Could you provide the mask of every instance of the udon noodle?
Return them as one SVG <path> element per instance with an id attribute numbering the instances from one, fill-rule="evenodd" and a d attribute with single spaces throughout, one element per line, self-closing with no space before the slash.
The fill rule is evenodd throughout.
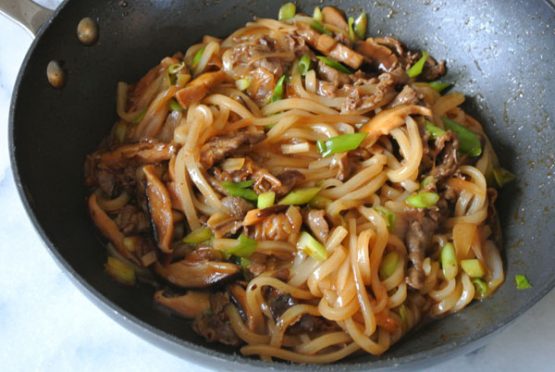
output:
<path id="1" fill-rule="evenodd" d="M 107 241 L 109 256 L 105 269 L 122 283 L 134 285 L 137 279 L 155 285 L 154 301 L 193 321 L 193 329 L 208 340 L 238 347 L 243 355 L 305 363 L 331 363 L 358 352 L 380 355 L 423 320 L 457 312 L 473 301 L 490 296 L 505 279 L 499 251 L 500 235 L 493 204 L 497 195 L 493 186 L 503 183 L 497 157 L 479 122 L 460 108 L 466 98 L 459 92 L 442 93 L 448 86 L 439 80 L 446 67 L 424 52 L 412 52 L 393 37 L 364 38 L 365 15 L 348 21 L 336 8 L 317 9 L 312 17 L 297 13 L 290 3 L 280 11 L 280 20 L 256 18 L 224 39 L 208 36 L 182 53 L 165 58 L 135 84 L 117 84 L 117 122 L 98 150 L 87 157 L 86 181 L 92 190 L 88 201 L 91 217 Z"/>

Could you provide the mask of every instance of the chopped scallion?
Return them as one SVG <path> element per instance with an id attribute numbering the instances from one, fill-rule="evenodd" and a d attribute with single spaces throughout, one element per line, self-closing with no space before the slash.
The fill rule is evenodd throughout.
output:
<path id="1" fill-rule="evenodd" d="M 395 271 L 400 260 L 399 253 L 395 251 L 391 251 L 384 257 L 381 263 L 379 273 L 380 277 L 382 280 L 386 279 L 392 275 Z"/>
<path id="2" fill-rule="evenodd" d="M 301 250 L 305 252 L 310 256 L 319 261 L 322 261 L 326 259 L 328 255 L 328 253 L 323 245 L 307 232 L 303 231 L 301 234 L 299 239 L 297 243 L 297 249 Z"/>
<path id="3" fill-rule="evenodd" d="M 271 102 L 275 102 L 282 99 L 284 94 L 284 84 L 286 79 L 286 75 L 282 75 L 275 85 L 271 98 Z"/>
<path id="4" fill-rule="evenodd" d="M 241 91 L 244 91 L 249 88 L 249 87 L 251 83 L 251 79 L 247 77 L 248 78 L 245 78 L 239 79 L 235 81 L 236 88 Z"/>
<path id="5" fill-rule="evenodd" d="M 519 290 L 522 290 L 532 288 L 532 286 L 526 276 L 521 274 L 516 274 L 518 275 L 515 275 L 516 288 Z"/>
<path id="6" fill-rule="evenodd" d="M 316 57 L 326 65 L 346 74 L 352 74 L 352 71 L 344 65 L 337 61 L 328 57 L 322 56 L 318 56 Z"/>
<path id="7" fill-rule="evenodd" d="M 516 179 L 516 176 L 507 170 L 501 167 L 495 167 L 493 170 L 493 176 L 498 187 L 501 188 Z"/>
<path id="8" fill-rule="evenodd" d="M 318 22 L 322 22 L 323 20 L 323 16 L 320 8 L 319 7 L 315 7 L 313 13 L 313 19 Z"/>
<path id="9" fill-rule="evenodd" d="M 181 105 L 174 99 L 171 99 L 169 103 L 170 110 L 174 111 L 178 111 L 179 112 L 183 111 L 183 109 Z"/>
<path id="10" fill-rule="evenodd" d="M 201 59 L 205 49 L 205 47 L 203 46 L 197 51 L 193 57 L 191 64 L 191 68 L 194 70 L 195 70 L 200 62 Z"/>
<path id="11" fill-rule="evenodd" d="M 442 136 L 446 133 L 446 131 L 439 127 L 438 127 L 429 121 L 425 120 L 425 131 L 434 139 L 436 139 Z"/>
<path id="12" fill-rule="evenodd" d="M 457 137 L 459 143 L 459 147 L 460 151 L 474 157 L 480 156 L 482 152 L 482 148 L 479 136 L 474 132 L 462 125 L 453 120 L 446 117 L 443 117 L 442 119 L 446 128 L 452 131 Z"/>
<path id="13" fill-rule="evenodd" d="M 472 278 L 480 278 L 484 276 L 485 275 L 485 271 L 483 266 L 481 262 L 477 259 L 467 259 L 465 260 L 461 260 L 460 264 L 463 271 L 467 274 Z"/>
<path id="14" fill-rule="evenodd" d="M 168 67 L 168 72 L 171 74 L 176 74 L 184 68 L 185 64 L 186 63 L 183 62 L 179 63 L 173 64 Z"/>
<path id="15" fill-rule="evenodd" d="M 448 243 L 443 246 L 440 254 L 441 258 L 441 264 L 444 276 L 446 280 L 450 280 L 455 278 L 458 272 L 458 267 L 457 260 L 454 247 L 452 243 Z"/>
<path id="16" fill-rule="evenodd" d="M 373 208 L 385 219 L 388 230 L 392 230 L 395 225 L 396 219 L 396 215 L 390 210 L 389 209 L 382 206 L 377 206 Z"/>
<path id="17" fill-rule="evenodd" d="M 289 2 L 281 6 L 279 10 L 278 17 L 279 21 L 287 20 L 294 17 L 296 13 L 296 7 L 294 3 Z"/>
<path id="18" fill-rule="evenodd" d="M 320 21 L 314 20 L 310 25 L 310 27 L 319 32 L 330 36 L 332 35 L 332 32 L 325 27 Z"/>
<path id="19" fill-rule="evenodd" d="M 444 90 L 452 86 L 454 84 L 447 82 L 438 81 L 434 81 L 427 84 L 436 91 L 440 93 Z"/>
<path id="20" fill-rule="evenodd" d="M 201 227 L 192 231 L 183 238 L 183 243 L 190 244 L 199 244 L 209 240 L 212 238 L 212 233 L 210 228 L 206 227 Z"/>
<path id="21" fill-rule="evenodd" d="M 475 289 L 478 294 L 477 298 L 483 298 L 487 296 L 488 292 L 488 286 L 486 282 L 482 279 L 478 278 L 472 279 Z"/>
<path id="22" fill-rule="evenodd" d="M 237 240 L 237 245 L 230 248 L 226 249 L 226 254 L 234 255 L 239 257 L 246 258 L 250 257 L 255 250 L 257 245 L 256 240 L 250 238 L 243 234 L 241 234 Z"/>
<path id="23" fill-rule="evenodd" d="M 318 195 L 317 195 L 309 202 L 309 206 L 313 208 L 320 209 L 326 209 L 328 206 L 332 201 L 331 199 Z"/>
<path id="24" fill-rule="evenodd" d="M 348 20 L 348 32 L 349 38 L 352 42 L 356 41 L 357 37 L 354 30 L 354 23 L 355 21 L 353 17 L 349 17 Z"/>
<path id="25" fill-rule="evenodd" d="M 311 187 L 307 188 L 296 189 L 287 194 L 284 198 L 280 200 L 278 204 L 283 205 L 301 205 L 309 203 L 320 191 L 322 189 L 319 187 Z"/>
<path id="26" fill-rule="evenodd" d="M 354 133 L 345 134 L 333 137 L 326 140 L 321 140 L 317 141 L 317 147 L 322 156 L 326 157 L 330 155 L 338 153 L 342 153 L 354 150 L 358 148 L 362 143 L 367 136 L 367 132 L 360 132 Z"/>
<path id="27" fill-rule="evenodd" d="M 114 257 L 108 257 L 107 264 L 106 262 L 105 268 L 108 274 L 118 281 L 123 284 L 130 285 L 134 285 L 136 280 L 135 273 L 133 267 Z"/>
<path id="28" fill-rule="evenodd" d="M 429 208 L 434 206 L 439 200 L 439 195 L 436 193 L 423 191 L 412 195 L 406 198 L 405 202 L 410 206 L 416 208 Z"/>
<path id="29" fill-rule="evenodd" d="M 360 39 L 364 39 L 365 37 L 368 24 L 368 17 L 366 13 L 365 12 L 361 12 L 354 21 L 354 32 L 356 36 Z"/>
<path id="30" fill-rule="evenodd" d="M 418 76 L 422 73 L 424 66 L 429 56 L 428 52 L 427 51 L 423 51 L 422 53 L 422 57 L 407 71 L 407 73 L 410 78 L 414 78 Z"/>
<path id="31" fill-rule="evenodd" d="M 240 257 L 239 264 L 241 268 L 245 270 L 249 267 L 251 263 L 250 259 L 242 257 Z"/>
<path id="32" fill-rule="evenodd" d="M 258 196 L 257 207 L 258 209 L 262 209 L 270 207 L 274 205 L 275 201 L 275 192 L 269 191 L 267 192 L 262 193 Z"/>
<path id="33" fill-rule="evenodd" d="M 305 76 L 307 72 L 311 69 L 311 66 L 312 62 L 309 56 L 310 55 L 304 54 L 300 59 L 298 65 L 298 69 L 299 73 L 303 76 Z"/>
<path id="34" fill-rule="evenodd" d="M 425 188 L 433 183 L 435 180 L 433 176 L 428 176 L 422 180 L 421 184 L 421 188 Z"/>
<path id="35" fill-rule="evenodd" d="M 227 181 L 222 182 L 222 186 L 228 195 L 237 197 L 241 197 L 247 200 L 256 201 L 258 197 L 256 193 L 251 189 L 247 188 L 252 185 L 251 181 L 247 181 L 236 183 L 231 182 Z"/>

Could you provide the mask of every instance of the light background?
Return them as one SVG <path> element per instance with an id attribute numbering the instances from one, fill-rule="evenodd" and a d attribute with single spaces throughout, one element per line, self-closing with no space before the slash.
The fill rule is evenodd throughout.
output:
<path id="1" fill-rule="evenodd" d="M 27 217 L 16 191 L 10 169 L 8 152 L 7 127 L 10 98 L 18 70 L 31 41 L 30 34 L 0 15 L 0 361 L 3 371 L 195 371 L 203 372 L 208 370 L 178 358 L 144 341 L 120 326 L 104 314 L 77 290 L 52 259 Z M 477 351 L 436 365 L 429 371 L 474 371 L 478 370 L 531 371 L 555 371 L 555 310 L 555 290 L 540 302 L 490 341 L 488 345 Z M 59 4 L 59 0 L 39 1 L 51 8 Z M 506 285 L 514 285 L 510 277 Z"/>

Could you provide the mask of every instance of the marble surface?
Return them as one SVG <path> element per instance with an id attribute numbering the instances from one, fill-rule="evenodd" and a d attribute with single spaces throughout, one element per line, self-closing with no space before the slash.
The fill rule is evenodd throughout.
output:
<path id="1" fill-rule="evenodd" d="M 124 329 L 99 310 L 76 289 L 50 256 L 28 219 L 16 191 L 11 174 L 7 145 L 8 108 L 13 87 L 20 64 L 31 42 L 29 34 L 0 15 L 0 254 L 2 265 L 0 272 L 0 360 L 3 371 L 177 371 L 209 371 L 157 348 Z M 540 302 L 490 341 L 488 345 L 474 352 L 436 365 L 428 370 L 433 371 L 517 370 L 547 371 L 555 369 L 555 296 L 554 290 Z M 41 1 L 52 8 L 59 0 Z"/>

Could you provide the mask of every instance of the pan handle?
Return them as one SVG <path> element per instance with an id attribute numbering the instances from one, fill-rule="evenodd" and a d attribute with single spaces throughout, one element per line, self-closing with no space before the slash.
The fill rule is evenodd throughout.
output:
<path id="1" fill-rule="evenodd" d="M 43 24 L 45 24 L 50 18 L 53 12 L 53 11 L 42 6 L 30 0 L 0 0 L 0 13 L 6 16 L 19 24 L 34 36 L 35 36 Z"/>

